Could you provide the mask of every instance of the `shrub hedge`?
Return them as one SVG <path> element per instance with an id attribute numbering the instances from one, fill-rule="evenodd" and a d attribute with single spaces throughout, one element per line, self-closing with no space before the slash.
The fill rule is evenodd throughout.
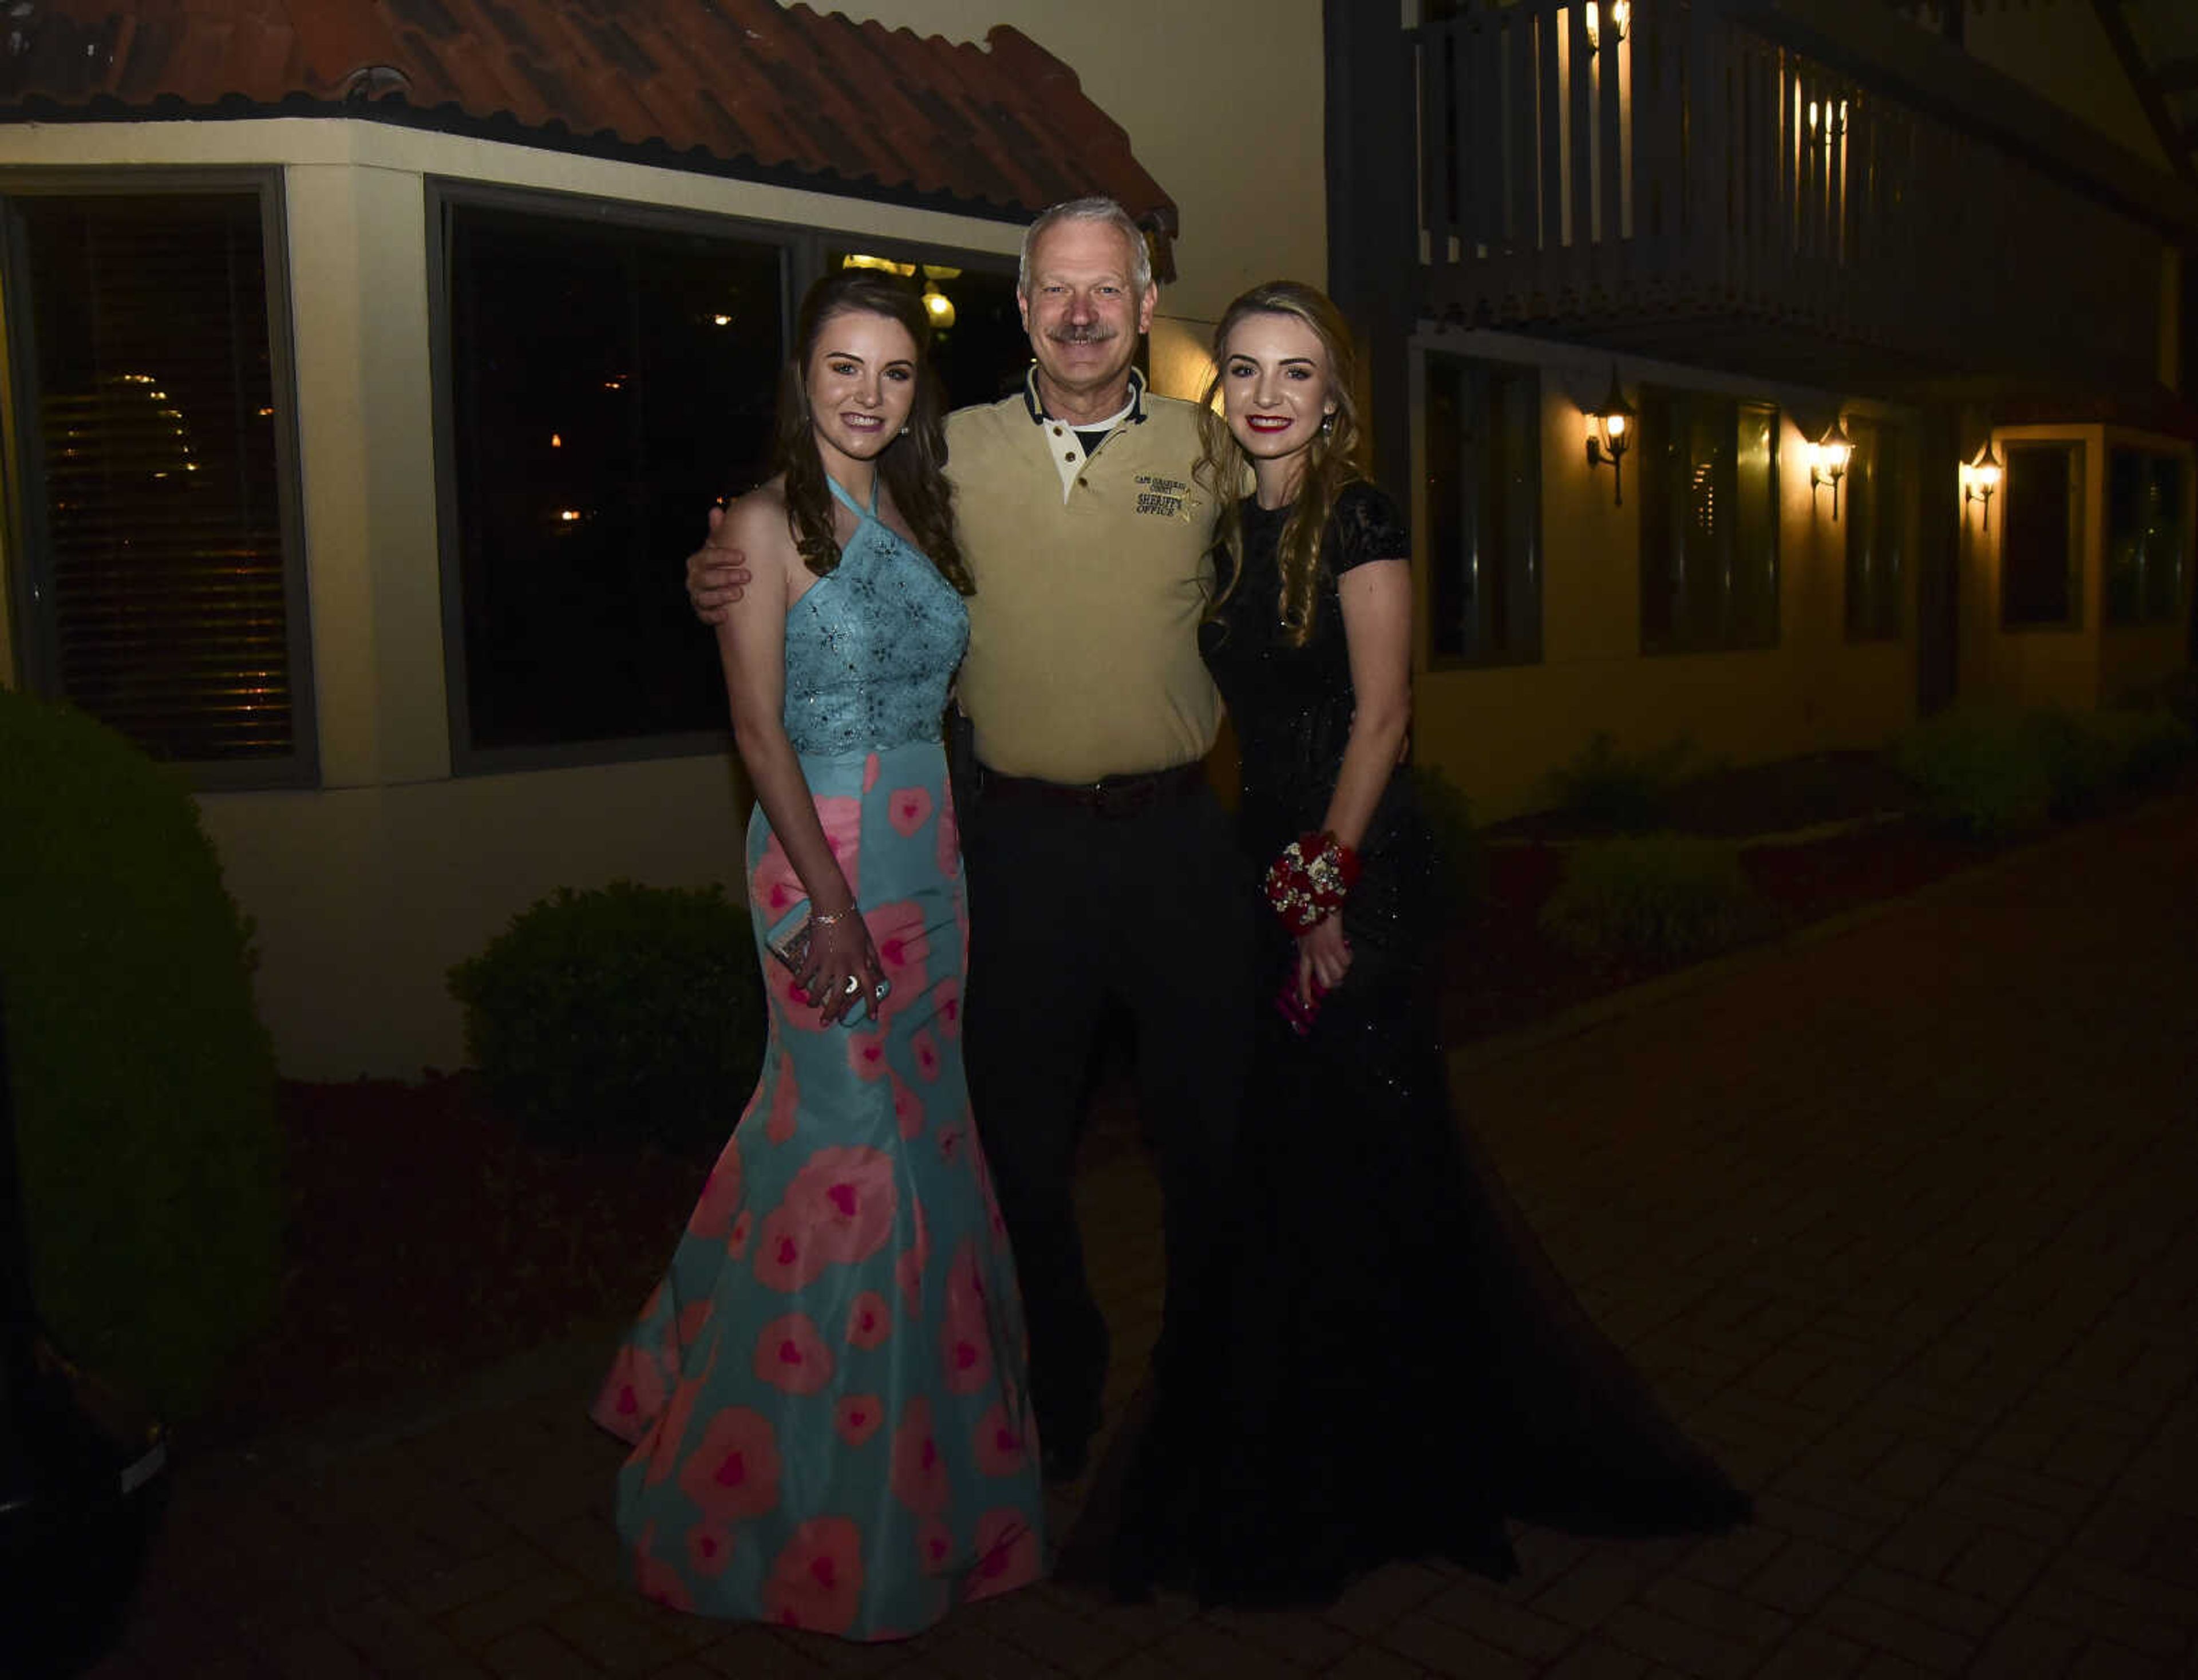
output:
<path id="1" fill-rule="evenodd" d="M 1738 943 L 1760 927 L 1763 910 L 1741 871 L 1736 846 L 1731 842 L 1664 832 L 1590 843 L 1572 852 L 1563 879 L 1544 908 L 1541 925 L 1554 939 L 1571 950 L 1598 960 L 1678 960 L 1709 956 Z"/>
<path id="2" fill-rule="evenodd" d="M 272 1050 L 253 1003 L 248 925 L 224 887 L 218 861 L 183 784 L 112 730 L 78 712 L 0 690 L 0 961 L 36 1299 L 58 1339 L 89 1367 L 137 1389 L 173 1416 L 188 1415 L 207 1399 L 228 1357 L 265 1321 L 279 1283 L 280 1200 Z"/>
<path id="3" fill-rule="evenodd" d="M 1984 840 L 2007 838 L 2038 828 L 2054 817 L 2076 816 L 2096 808 L 2112 794 L 2150 782 L 2190 756 L 2190 730 L 2166 709 L 2090 711 L 2043 709 L 2025 712 L 1979 706 L 1954 708 L 1914 727 L 1894 743 L 1894 766 L 1919 792 L 1928 814 L 1947 827 Z"/>
<path id="4" fill-rule="evenodd" d="M 1547 782 L 1556 808 L 1590 829 L 1635 834 L 1652 831 L 1667 822 L 1672 793 L 1689 774 L 1694 751 L 1692 741 L 1683 736 L 1663 747 L 1637 753 L 1620 749 L 1608 732 L 1596 732 L 1580 753 L 1550 774 Z"/>
<path id="5" fill-rule="evenodd" d="M 565 888 L 521 911 L 480 953 L 449 970 L 449 988 L 464 1009 L 467 1051 L 494 1102 L 508 1115 L 547 1141 L 584 1143 L 649 1141 L 679 1148 L 723 1142 L 747 1102 L 759 1068 L 765 1024 L 749 916 L 718 888 L 651 888 L 623 881 L 584 892 Z"/>

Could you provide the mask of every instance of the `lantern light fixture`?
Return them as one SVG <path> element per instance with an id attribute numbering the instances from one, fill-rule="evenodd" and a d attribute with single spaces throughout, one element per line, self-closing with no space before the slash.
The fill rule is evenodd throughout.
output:
<path id="1" fill-rule="evenodd" d="M 1835 418 L 1821 439 L 1806 448 L 1812 499 L 1817 490 L 1828 484 L 1832 491 L 1832 517 L 1835 522 L 1839 516 L 1840 486 L 1852 458 L 1853 445 L 1840 418 Z"/>
<path id="2" fill-rule="evenodd" d="M 1584 0 L 1584 25 L 1590 53 L 1598 50 L 1602 43 L 1602 9 L 1596 0 Z M 1625 40 L 1630 23 L 1631 0 L 1609 0 L 1608 16 L 1613 43 Z"/>
<path id="3" fill-rule="evenodd" d="M 1622 506 L 1622 458 L 1631 445 L 1635 410 L 1626 401 L 1614 363 L 1609 391 L 1599 405 L 1584 410 L 1585 459 L 1590 470 L 1607 461 L 1614 468 L 1614 505 Z"/>
<path id="4" fill-rule="evenodd" d="M 1981 503 L 1981 528 L 1988 532 L 1990 500 L 2000 485 L 2003 476 L 2003 468 L 1988 439 L 1975 460 L 1962 466 L 1960 474 L 1964 505 L 1973 500 Z"/>

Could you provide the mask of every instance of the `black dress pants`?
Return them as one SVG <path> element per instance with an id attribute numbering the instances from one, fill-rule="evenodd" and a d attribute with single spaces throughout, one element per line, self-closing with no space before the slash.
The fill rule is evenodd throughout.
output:
<path id="1" fill-rule="evenodd" d="M 1204 785 L 1165 793 L 1143 807 L 1117 812 L 998 788 L 997 780 L 963 825 L 971 927 L 963 1052 L 976 1119 L 1016 1259 L 1031 1341 L 1031 1388 L 1042 1441 L 1061 1449 L 1079 1448 L 1096 1425 L 1108 1354 L 1108 1329 L 1090 1291 L 1072 1192 L 1087 1065 L 1096 1027 L 1110 1000 L 1126 1007 L 1134 1021 L 1137 1091 L 1148 1133 L 1155 1140 L 1163 1190 L 1167 1288 L 1155 1374 L 1164 1386 L 1172 1368 L 1220 1345 L 1206 1316 L 1219 1307 L 1217 1196 L 1227 1182 L 1248 1049 L 1253 898 L 1226 817 Z"/>

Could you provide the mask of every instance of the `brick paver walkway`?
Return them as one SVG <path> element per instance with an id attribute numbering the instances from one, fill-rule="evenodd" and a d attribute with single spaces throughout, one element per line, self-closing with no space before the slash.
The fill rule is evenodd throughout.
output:
<path id="1" fill-rule="evenodd" d="M 1457 1088 L 1556 1260 L 1686 1418 L 1759 1494 L 1756 1525 L 1713 1542 L 1590 1544 L 1526 1532 L 1523 1578 L 1501 1589 L 1445 1567 L 1391 1567 L 1323 1615 L 1201 1615 L 1181 1601 L 1127 1609 L 1050 1585 L 967 1612 L 907 1646 L 867 1648 L 660 1613 L 625 1590 L 606 1509 L 618 1449 L 582 1416 L 604 1338 L 550 1350 L 428 1416 L 189 1462 L 126 1645 L 103 1676 L 1022 1676 L 1653 1677 L 2163 1676 L 2198 1671 L 2198 799 L 2183 797 L 2044 846 L 1859 923 L 1661 984 L 1456 1060 Z M 1137 1160 L 1121 1158 L 1090 1174 L 1085 1208 L 1127 1374 L 1150 1337 L 1158 1287 L 1153 1184 Z"/>

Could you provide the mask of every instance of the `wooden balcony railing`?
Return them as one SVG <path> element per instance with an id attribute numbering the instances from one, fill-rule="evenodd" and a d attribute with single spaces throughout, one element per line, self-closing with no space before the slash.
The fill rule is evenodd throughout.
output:
<path id="1" fill-rule="evenodd" d="M 1411 31 L 1418 97 L 1422 313 L 1667 351 L 1682 343 L 1672 330 L 1744 328 L 1760 344 L 1815 342 L 1875 352 L 1879 362 L 1948 373 L 2073 369 L 2090 381 L 2143 387 L 2158 378 L 2165 236 L 2157 225 L 1982 130 L 1905 100 L 1883 79 L 1836 69 L 1754 29 L 1767 9 L 1729 0 L 1633 0 L 1624 40 L 1614 39 L 1610 0 L 1461 0 L 1455 15 Z"/>

